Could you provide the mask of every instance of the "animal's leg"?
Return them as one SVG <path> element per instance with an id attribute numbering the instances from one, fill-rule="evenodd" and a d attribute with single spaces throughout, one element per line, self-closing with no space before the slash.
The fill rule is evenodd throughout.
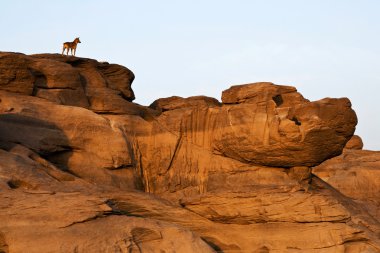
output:
<path id="1" fill-rule="evenodd" d="M 74 50 L 74 57 L 76 53 L 76 48 L 72 49 Z"/>
<path id="2" fill-rule="evenodd" d="M 69 52 L 69 47 L 65 49 L 67 49 L 66 55 L 67 54 L 68 56 Z"/>
<path id="3" fill-rule="evenodd" d="M 65 48 L 65 47 L 63 45 L 62 54 L 63 56 Z"/>

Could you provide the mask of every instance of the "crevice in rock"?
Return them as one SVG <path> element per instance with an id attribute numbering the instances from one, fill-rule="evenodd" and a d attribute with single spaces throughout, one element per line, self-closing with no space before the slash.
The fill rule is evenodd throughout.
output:
<path id="1" fill-rule="evenodd" d="M 351 238 L 344 241 L 345 245 L 346 243 L 361 242 L 368 242 L 369 240 L 368 238 L 360 237 L 356 238 Z"/>
<path id="2" fill-rule="evenodd" d="M 91 107 L 90 104 L 91 106 L 90 100 L 88 96 L 87 87 L 87 82 L 88 84 L 86 77 L 80 73 L 79 74 L 81 86 L 85 94 L 86 100 L 87 100 L 87 104 Z"/>
<path id="3" fill-rule="evenodd" d="M 120 112 L 106 111 L 92 110 L 93 111 L 97 114 L 102 115 L 125 115 L 125 114 L 124 112 Z"/>
<path id="4" fill-rule="evenodd" d="M 27 188 L 31 187 L 30 186 L 29 184 L 21 180 L 17 179 L 11 179 L 7 181 L 7 184 L 10 189 Z"/>
<path id="5" fill-rule="evenodd" d="M 114 215 L 123 215 L 137 217 L 143 217 L 140 215 L 135 214 L 135 212 L 148 212 L 140 206 L 131 204 L 132 203 L 127 203 L 123 201 L 119 201 L 114 199 L 110 199 L 104 202 L 112 209 L 111 213 Z"/>
<path id="6" fill-rule="evenodd" d="M 62 146 L 57 147 L 56 151 L 50 152 L 40 152 L 40 156 L 44 159 L 56 165 L 61 165 L 62 161 L 57 161 L 58 159 L 56 158 L 64 156 L 70 156 L 76 148 L 69 146 L 64 146 L 60 145 Z M 62 167 L 57 166 L 60 168 Z"/>
<path id="7" fill-rule="evenodd" d="M 9 248 L 6 242 L 4 234 L 0 232 L 0 253 L 7 253 L 9 252 Z"/>
<path id="8" fill-rule="evenodd" d="M 201 237 L 202 240 L 206 243 L 214 250 L 219 253 L 221 253 L 233 251 L 240 252 L 241 248 L 234 244 L 226 244 L 222 243 L 216 239 L 212 237 Z"/>
<path id="9" fill-rule="evenodd" d="M 182 128 L 180 128 L 179 136 L 177 142 L 175 146 L 174 152 L 172 156 L 167 169 L 166 168 L 166 172 L 170 170 L 173 164 L 173 163 L 178 155 L 178 153 L 180 149 L 182 142 L 183 135 L 182 130 Z"/>
<path id="10" fill-rule="evenodd" d="M 116 167 L 105 167 L 105 169 L 110 170 L 117 170 L 128 169 L 132 169 L 135 167 L 132 165 L 128 164 L 124 164 Z"/>
<path id="11" fill-rule="evenodd" d="M 160 240 L 163 238 L 161 233 L 158 231 L 142 227 L 136 227 L 131 230 L 132 238 L 136 245 L 139 245 L 140 243 L 147 242 L 155 240 Z"/>
<path id="12" fill-rule="evenodd" d="M 100 212 L 93 216 L 87 218 L 83 220 L 77 221 L 75 221 L 65 226 L 59 227 L 60 228 L 67 228 L 77 224 L 81 224 L 93 221 L 94 220 L 107 217 L 113 215 L 113 214 L 112 210 L 111 212 Z"/>
<path id="13" fill-rule="evenodd" d="M 281 95 L 277 95 L 273 97 L 272 98 L 274 102 L 275 102 L 277 107 L 281 106 L 283 103 L 283 99 Z"/>
<path id="14" fill-rule="evenodd" d="M 31 153 L 28 157 L 37 163 L 40 164 L 39 169 L 43 171 L 50 177 L 54 180 L 55 180 L 59 182 L 66 181 L 71 181 L 75 180 L 75 177 L 69 173 L 64 173 L 63 175 L 59 174 L 56 173 L 58 172 L 62 172 L 62 170 L 36 153 Z"/>
<path id="15" fill-rule="evenodd" d="M 37 91 L 36 92 L 40 89 L 49 90 L 76 90 L 76 88 L 68 87 L 43 87 L 39 86 L 35 89 L 33 89 Z"/>
<path id="16" fill-rule="evenodd" d="M 219 253 L 223 253 L 224 251 L 218 246 L 213 242 L 208 240 L 207 238 L 203 237 L 200 238 L 206 243 L 214 250 Z"/>
<path id="17" fill-rule="evenodd" d="M 268 247 L 264 246 L 263 246 L 259 248 L 255 251 L 253 252 L 256 253 L 270 253 L 270 251 Z M 294 248 L 292 249 L 296 249 L 298 248 Z"/>
<path id="18" fill-rule="evenodd" d="M 73 67 L 76 68 L 84 66 L 88 63 L 83 59 L 78 58 L 74 56 L 70 56 L 69 55 L 70 59 L 71 60 L 65 61 L 65 63 L 69 64 Z M 92 61 L 94 61 L 93 59 Z"/>
<path id="19" fill-rule="evenodd" d="M 37 94 L 38 88 L 45 87 L 47 87 L 47 79 L 45 75 L 41 72 L 33 69 L 29 69 L 30 73 L 34 76 L 34 80 L 33 87 L 32 96 L 35 96 Z"/>
<path id="20" fill-rule="evenodd" d="M 296 125 L 300 126 L 301 124 L 301 123 L 296 116 L 293 116 L 290 120 L 294 122 L 295 122 Z"/>
<path id="21" fill-rule="evenodd" d="M 133 98 L 131 98 L 127 96 L 123 93 L 121 92 L 120 96 L 124 99 L 128 101 L 129 102 L 134 102 L 132 101 L 136 98 L 133 96 Z"/>
<path id="22" fill-rule="evenodd" d="M 81 84 L 83 89 L 86 90 L 87 86 L 87 79 L 81 74 L 79 74 Z"/>

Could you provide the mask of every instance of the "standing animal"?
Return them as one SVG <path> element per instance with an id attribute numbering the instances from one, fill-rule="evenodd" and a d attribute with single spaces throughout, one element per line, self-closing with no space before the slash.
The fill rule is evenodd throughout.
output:
<path id="1" fill-rule="evenodd" d="M 80 39 L 78 38 L 80 37 L 76 38 L 75 39 L 73 42 L 67 42 L 63 43 L 63 47 L 62 54 L 63 55 L 66 48 L 67 50 L 67 56 L 69 52 L 70 49 L 71 51 L 71 55 L 74 55 L 75 56 L 77 45 L 79 43 L 81 43 Z"/>

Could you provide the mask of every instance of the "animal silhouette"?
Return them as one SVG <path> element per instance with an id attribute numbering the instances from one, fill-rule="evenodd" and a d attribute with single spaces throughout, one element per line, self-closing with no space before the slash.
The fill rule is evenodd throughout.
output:
<path id="1" fill-rule="evenodd" d="M 67 42 L 63 43 L 63 47 L 62 54 L 63 55 L 66 48 L 67 50 L 67 55 L 69 54 L 69 50 L 71 50 L 71 55 L 74 55 L 75 56 L 77 45 L 77 44 L 82 42 L 80 41 L 79 37 L 78 37 L 76 38 L 75 38 L 73 42 Z"/>

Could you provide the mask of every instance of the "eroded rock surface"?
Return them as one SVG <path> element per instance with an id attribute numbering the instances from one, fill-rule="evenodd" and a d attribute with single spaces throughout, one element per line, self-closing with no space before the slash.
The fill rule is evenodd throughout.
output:
<path id="1" fill-rule="evenodd" d="M 313 169 L 313 173 L 347 196 L 353 199 L 367 208 L 370 213 L 380 221 L 380 151 L 359 150 L 347 149 L 339 156 L 326 161 Z"/>
<path id="2" fill-rule="evenodd" d="M 12 53 L 0 53 L 0 252 L 266 252 L 313 252 L 317 253 L 380 252 L 380 228 L 378 208 L 379 177 L 376 152 L 362 151 L 357 137 L 352 138 L 357 120 L 348 98 L 327 99 L 311 102 L 304 98 L 294 87 L 262 83 L 233 86 L 222 93 L 222 103 L 213 98 L 201 96 L 187 98 L 174 97 L 159 99 L 147 107 L 133 103 L 134 96 L 131 86 L 134 76 L 127 68 L 114 64 L 102 63 L 89 59 L 46 54 L 30 56 Z"/>

